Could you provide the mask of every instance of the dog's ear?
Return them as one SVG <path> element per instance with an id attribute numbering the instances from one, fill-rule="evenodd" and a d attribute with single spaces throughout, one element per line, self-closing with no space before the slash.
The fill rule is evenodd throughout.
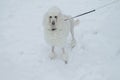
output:
<path id="1" fill-rule="evenodd" d="M 49 23 L 49 17 L 47 12 L 43 17 L 43 26 L 47 26 Z"/>
<path id="2" fill-rule="evenodd" d="M 62 13 L 59 13 L 58 17 L 58 21 L 60 21 L 60 23 L 63 19 L 64 18 Z"/>

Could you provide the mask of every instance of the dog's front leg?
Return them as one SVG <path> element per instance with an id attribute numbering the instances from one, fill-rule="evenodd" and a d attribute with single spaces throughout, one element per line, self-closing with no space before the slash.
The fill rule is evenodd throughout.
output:
<path id="1" fill-rule="evenodd" d="M 68 54 L 66 53 L 64 48 L 62 48 L 62 57 L 66 65 L 68 62 Z"/>
<path id="2" fill-rule="evenodd" d="M 56 47 L 52 46 L 52 50 L 49 56 L 51 58 L 49 59 L 54 59 L 56 57 L 54 49 Z"/>
<path id="3" fill-rule="evenodd" d="M 76 40 L 74 39 L 72 39 L 71 44 L 71 48 L 74 48 L 76 45 Z"/>

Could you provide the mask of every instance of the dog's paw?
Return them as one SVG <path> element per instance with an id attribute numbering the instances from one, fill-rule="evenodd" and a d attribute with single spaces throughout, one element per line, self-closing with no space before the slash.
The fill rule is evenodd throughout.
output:
<path id="1" fill-rule="evenodd" d="M 50 59 L 52 60 L 56 58 L 56 54 L 52 52 L 52 53 L 49 54 Z"/>
<path id="2" fill-rule="evenodd" d="M 74 48 L 76 45 L 76 40 L 72 40 L 71 43 L 71 48 Z"/>
<path id="3" fill-rule="evenodd" d="M 68 61 L 64 61 L 66 65 L 68 62 Z"/>
<path id="4" fill-rule="evenodd" d="M 64 53 L 63 52 L 62 57 L 66 65 L 68 62 L 68 54 Z"/>

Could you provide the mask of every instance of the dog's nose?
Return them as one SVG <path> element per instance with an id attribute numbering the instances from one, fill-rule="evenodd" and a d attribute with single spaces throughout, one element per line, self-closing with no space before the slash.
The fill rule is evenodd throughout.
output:
<path id="1" fill-rule="evenodd" d="M 52 21 L 52 25 L 55 25 L 55 21 Z"/>

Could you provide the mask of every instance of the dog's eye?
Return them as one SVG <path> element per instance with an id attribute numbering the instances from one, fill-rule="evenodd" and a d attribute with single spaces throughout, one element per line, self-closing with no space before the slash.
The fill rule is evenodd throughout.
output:
<path id="1" fill-rule="evenodd" d="M 57 16 L 54 17 L 57 18 Z"/>
<path id="2" fill-rule="evenodd" d="M 52 16 L 48 17 L 51 18 L 52 18 Z"/>

